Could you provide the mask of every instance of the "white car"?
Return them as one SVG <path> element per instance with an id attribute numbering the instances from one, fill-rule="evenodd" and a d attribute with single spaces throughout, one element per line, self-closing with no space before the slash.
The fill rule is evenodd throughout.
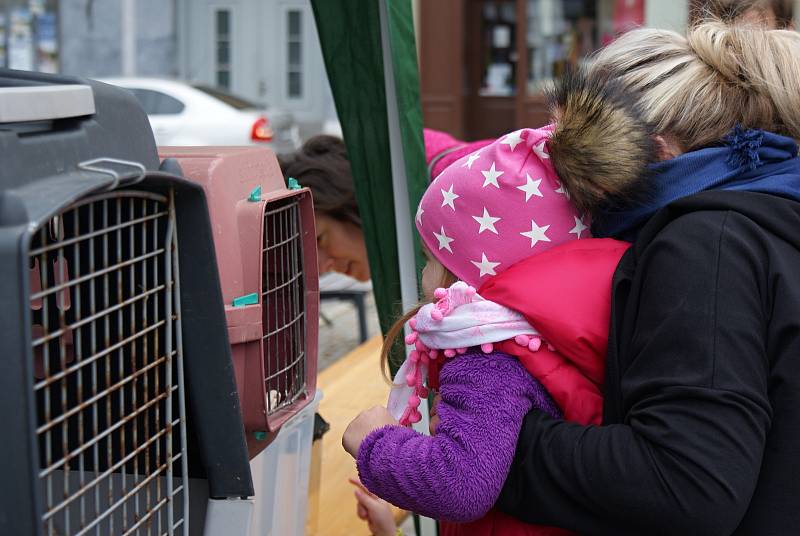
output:
<path id="1" fill-rule="evenodd" d="M 300 146 L 299 130 L 292 115 L 288 112 L 267 108 L 221 90 L 201 85 L 193 85 L 178 81 L 152 78 L 108 78 L 100 81 L 129 89 L 141 104 L 147 114 L 158 145 L 236 145 L 265 144 L 278 153 L 291 152 Z"/>

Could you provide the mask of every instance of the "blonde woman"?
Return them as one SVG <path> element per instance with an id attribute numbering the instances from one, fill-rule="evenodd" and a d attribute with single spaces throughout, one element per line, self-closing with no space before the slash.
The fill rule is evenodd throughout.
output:
<path id="1" fill-rule="evenodd" d="M 594 180 L 595 168 L 583 166 L 579 154 L 559 159 L 560 141 L 571 127 L 591 131 L 595 122 L 591 114 L 575 118 L 569 99 L 580 99 L 580 88 L 561 93 L 569 97 L 559 103 L 559 125 L 548 146 L 554 161 L 570 163 L 557 171 L 578 205 L 592 212 L 594 235 L 634 241 L 615 271 L 602 426 L 581 426 L 534 410 L 525 418 L 512 467 L 496 507 L 526 522 L 564 527 L 585 534 L 775 535 L 797 534 L 800 529 L 800 190 L 800 162 L 796 140 L 800 134 L 800 34 L 706 22 L 684 35 L 645 28 L 625 35 L 598 54 L 589 73 L 589 84 L 616 84 L 630 92 L 653 130 L 660 158 L 643 177 L 633 181 Z M 595 162 L 613 131 L 596 131 L 595 143 L 586 147 L 586 163 Z M 604 154 L 610 167 L 618 155 Z"/>

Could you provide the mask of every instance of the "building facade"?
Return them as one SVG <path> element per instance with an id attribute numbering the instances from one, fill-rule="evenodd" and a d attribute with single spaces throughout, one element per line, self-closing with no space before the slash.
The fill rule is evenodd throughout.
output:
<path id="1" fill-rule="evenodd" d="M 181 78 L 220 87 L 252 100 L 291 111 L 296 119 L 306 131 L 319 130 L 324 122 L 335 119 L 335 110 L 327 78 L 312 11 L 310 0 L 178 0 L 180 22 L 178 26 L 179 44 L 179 74 Z"/>
<path id="2" fill-rule="evenodd" d="M 683 31 L 688 21 L 688 2 L 655 0 L 438 0 L 434 2 L 421 0 L 418 5 L 418 26 L 423 112 L 426 125 L 468 139 L 492 137 L 521 126 L 542 126 L 548 119 L 547 106 L 542 91 L 543 86 L 569 68 L 579 65 L 593 52 L 630 27 L 646 25 Z"/>
<path id="3" fill-rule="evenodd" d="M 336 116 L 309 0 L 0 0 L 0 66 L 93 77 L 124 76 L 150 76 L 179 79 L 215 86 L 263 104 L 291 111 L 306 135 L 320 131 L 326 123 L 335 125 Z M 633 24 L 683 31 L 688 23 L 690 7 L 702 0 L 412 0 L 414 7 L 420 65 L 422 106 L 426 125 L 469 139 L 492 137 L 516 127 L 543 125 L 548 117 L 542 86 L 571 66 L 579 65 L 588 55 Z M 795 0 L 795 14 L 800 13 L 800 0 Z"/>
<path id="4" fill-rule="evenodd" d="M 127 75 L 173 77 L 178 73 L 177 62 L 176 13 L 174 0 L 0 0 L 0 66 L 18 69 L 96 77 Z"/>
<path id="5" fill-rule="evenodd" d="M 416 0 L 418 45 L 420 61 L 422 106 L 426 126 L 446 131 L 467 140 L 494 137 L 515 128 L 541 126 L 548 121 L 548 110 L 542 91 L 543 86 L 569 68 L 580 65 L 592 53 L 629 28 L 642 25 L 684 32 L 691 14 L 704 0 Z M 795 18 L 800 12 L 800 2 L 795 0 Z"/>
<path id="6" fill-rule="evenodd" d="M 291 111 L 307 134 L 321 130 L 326 122 L 335 122 L 335 109 L 329 87 L 309 0 L 0 0 L 0 67 L 63 73 L 96 78 L 119 76 L 176 78 L 218 87 L 259 103 Z"/>

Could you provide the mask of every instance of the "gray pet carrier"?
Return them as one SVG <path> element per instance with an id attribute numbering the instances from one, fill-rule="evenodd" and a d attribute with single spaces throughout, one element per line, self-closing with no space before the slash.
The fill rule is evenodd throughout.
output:
<path id="1" fill-rule="evenodd" d="M 189 477 L 207 480 L 207 496 L 223 499 L 251 496 L 253 492 L 205 198 L 201 188 L 181 178 L 178 166 L 167 161 L 161 168 L 147 118 L 133 98 L 121 89 L 79 79 L 0 70 L 0 411 L 3 421 L 3 438 L 0 442 L 0 534 L 29 535 L 189 534 Z"/>

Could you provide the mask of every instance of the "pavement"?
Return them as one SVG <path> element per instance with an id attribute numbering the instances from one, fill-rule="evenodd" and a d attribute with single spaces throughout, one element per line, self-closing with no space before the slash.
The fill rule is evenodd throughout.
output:
<path id="1" fill-rule="evenodd" d="M 327 300 L 322 302 L 320 309 L 318 370 L 321 371 L 352 350 L 360 344 L 359 336 L 357 311 L 350 301 Z M 367 333 L 368 338 L 380 333 L 374 297 L 370 290 L 366 298 Z"/>
<path id="2" fill-rule="evenodd" d="M 348 301 L 341 301 L 328 300 L 321 302 L 320 308 L 318 368 L 320 372 L 360 345 L 358 330 L 358 320 L 356 308 Z M 369 291 L 366 298 L 366 309 L 368 333 L 368 338 L 377 335 L 380 331 L 373 293 Z M 405 536 L 415 536 L 413 517 L 408 515 L 400 526 Z M 380 372 L 376 370 L 376 377 Z"/>

